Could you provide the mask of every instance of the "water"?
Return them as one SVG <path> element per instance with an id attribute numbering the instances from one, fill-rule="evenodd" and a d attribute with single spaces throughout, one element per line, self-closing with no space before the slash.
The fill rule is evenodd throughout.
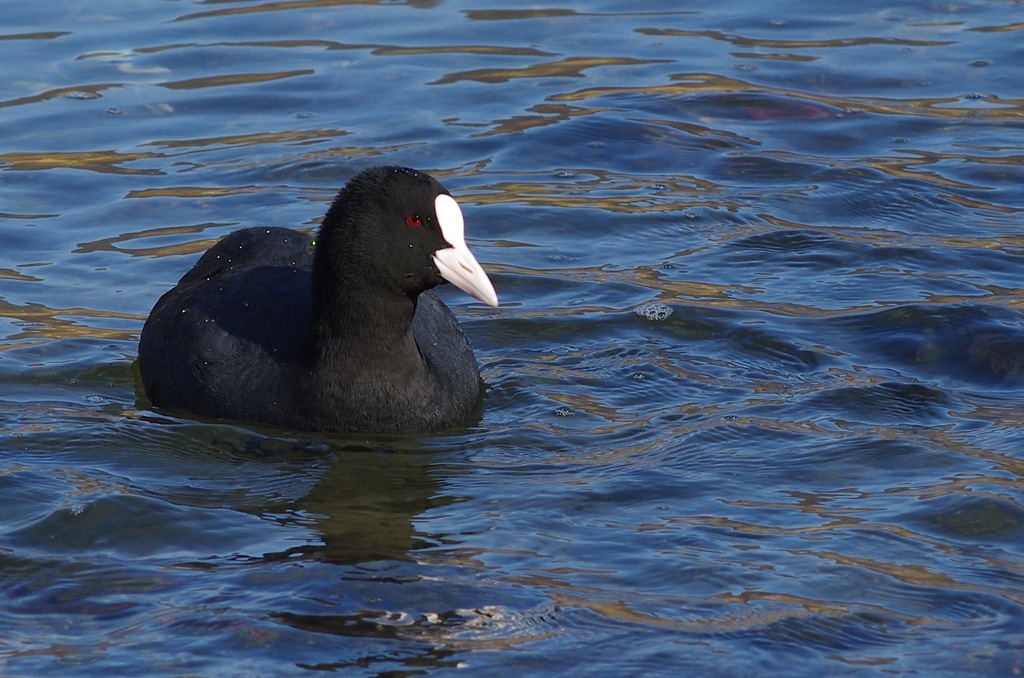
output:
<path id="1" fill-rule="evenodd" d="M 149 2 L 2 3 L 0 87 L 0 673 L 7 675 L 300 675 L 329 670 L 346 675 L 764 675 L 1015 675 L 1024 671 L 1024 312 L 1021 273 L 1024 256 L 1024 13 L 1018 2 L 774 3 L 560 3 Z M 471 247 L 490 272 L 503 304 L 491 310 L 450 289 L 442 290 L 473 341 L 488 387 L 482 422 L 434 436 L 338 438 L 171 417 L 137 404 L 132 360 L 147 311 L 213 241 L 236 228 L 263 224 L 313 228 L 335 191 L 360 168 L 390 162 L 435 173 L 463 203 Z"/>

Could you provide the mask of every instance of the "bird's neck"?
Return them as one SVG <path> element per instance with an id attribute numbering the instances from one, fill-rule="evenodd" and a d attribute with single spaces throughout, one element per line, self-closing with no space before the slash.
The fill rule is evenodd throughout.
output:
<path id="1" fill-rule="evenodd" d="M 313 363 L 346 368 L 347 372 L 371 366 L 378 362 L 412 361 L 417 363 L 422 360 L 412 332 L 412 324 L 416 309 L 416 299 L 396 289 L 389 289 L 353 273 L 354 267 L 339 263 L 338 252 L 333 255 L 332 265 L 325 265 L 329 253 L 320 248 L 316 255 L 313 271 L 311 321 L 306 354 Z"/>

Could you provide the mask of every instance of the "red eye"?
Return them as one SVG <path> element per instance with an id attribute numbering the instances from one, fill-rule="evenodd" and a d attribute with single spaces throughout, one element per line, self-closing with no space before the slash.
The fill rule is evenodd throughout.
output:
<path id="1" fill-rule="evenodd" d="M 407 225 L 414 228 L 418 228 L 423 226 L 423 221 L 419 214 L 408 214 L 405 218 Z"/>

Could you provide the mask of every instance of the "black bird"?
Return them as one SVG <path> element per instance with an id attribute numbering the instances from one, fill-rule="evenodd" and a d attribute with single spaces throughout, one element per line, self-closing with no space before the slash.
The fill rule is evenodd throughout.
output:
<path id="1" fill-rule="evenodd" d="M 427 432 L 471 423 L 481 397 L 481 382 L 474 354 L 456 319 L 431 289 L 447 280 L 491 307 L 499 305 L 493 286 L 465 243 L 462 211 L 447 190 L 431 176 L 408 168 L 378 167 L 359 173 L 339 193 L 323 219 L 317 238 L 287 228 L 250 228 L 233 233 L 207 251 L 178 284 L 159 299 L 141 333 L 138 360 L 145 392 L 154 407 L 186 410 L 210 417 L 260 422 L 293 429 L 350 432 Z"/>

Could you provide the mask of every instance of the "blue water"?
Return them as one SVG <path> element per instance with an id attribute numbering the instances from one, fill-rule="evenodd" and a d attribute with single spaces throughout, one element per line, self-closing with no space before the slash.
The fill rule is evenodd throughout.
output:
<path id="1" fill-rule="evenodd" d="M 113 0 L 105 2 L 1 3 L 0 82 L 0 672 L 4 675 L 370 675 L 1016 675 L 1024 671 L 1024 98 L 1024 10 L 1017 2 L 759 3 L 535 3 Z M 462 202 L 470 245 L 491 275 L 503 304 L 491 310 L 453 289 L 441 290 L 472 340 L 488 387 L 482 421 L 466 429 L 420 437 L 333 437 L 169 416 L 136 399 L 136 338 L 152 305 L 218 237 L 250 225 L 314 228 L 334 194 L 357 170 L 377 164 L 404 164 L 434 173 Z"/>

